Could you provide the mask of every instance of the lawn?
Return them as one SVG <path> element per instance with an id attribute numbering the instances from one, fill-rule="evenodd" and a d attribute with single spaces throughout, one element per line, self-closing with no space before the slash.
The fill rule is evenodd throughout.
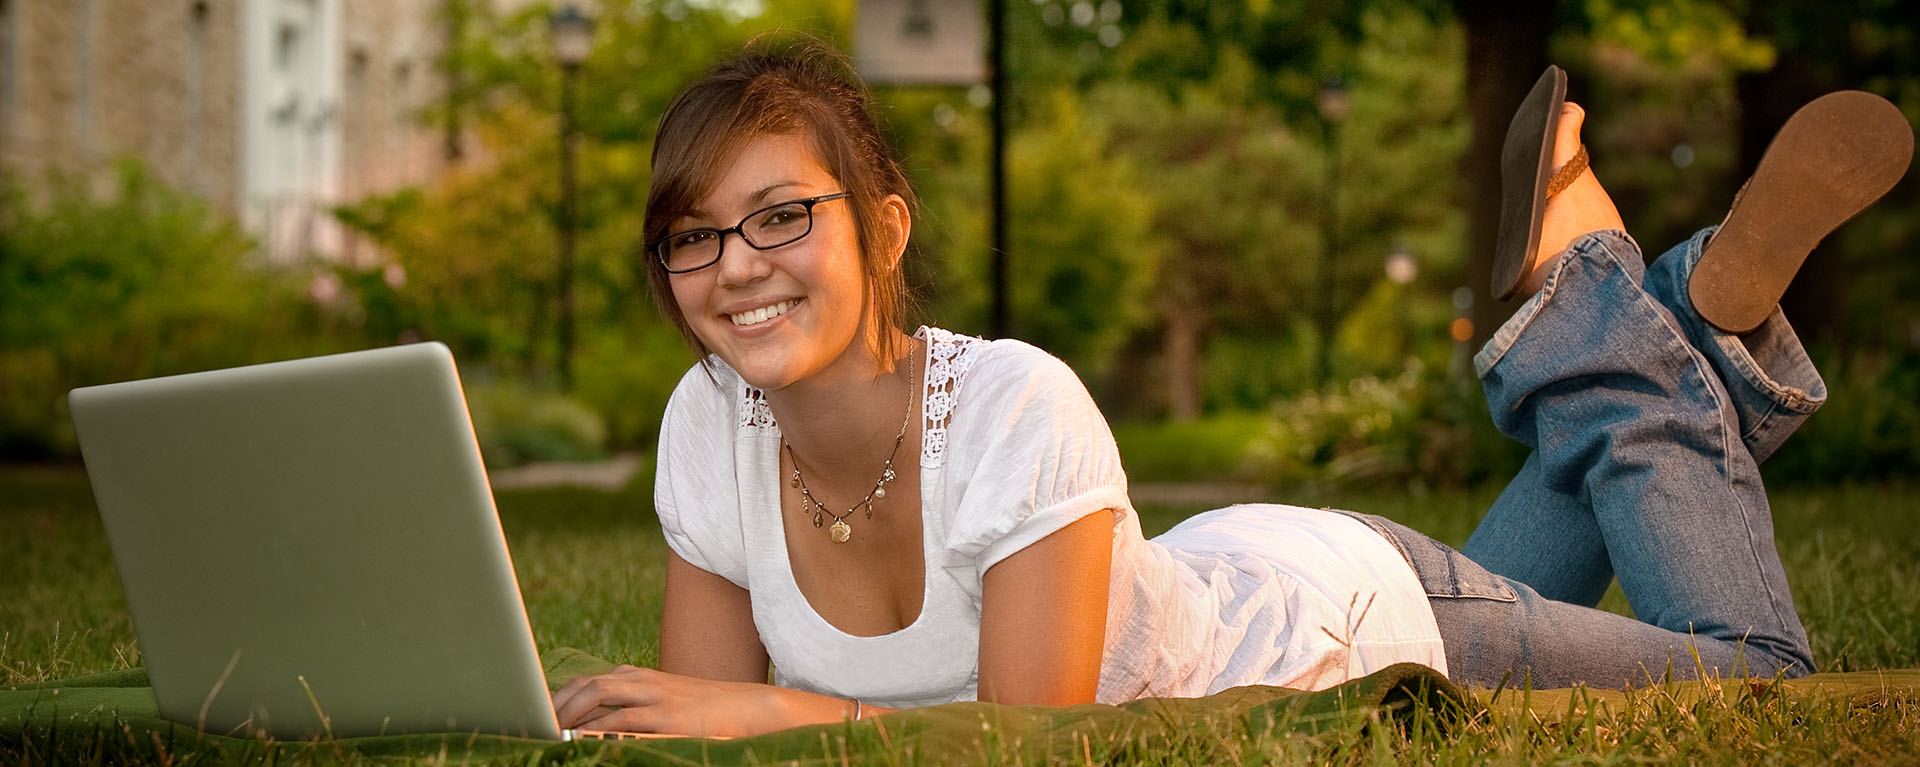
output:
<path id="1" fill-rule="evenodd" d="M 1598 702 L 1560 696 L 1526 710 L 1510 690 L 1483 716 L 1446 734 L 1383 728 L 1301 738 L 1210 734 L 1109 750 L 1103 760 L 1122 763 L 1285 762 L 1339 764 L 1437 762 L 1624 762 L 1920 764 L 1920 697 L 1893 695 L 1867 700 L 1727 691 L 1680 683 Z M 0 467 L 0 687 L 138 665 L 138 648 L 84 475 L 76 468 Z M 663 544 L 650 514 L 645 476 L 618 494 L 566 488 L 498 492 L 501 516 L 540 648 L 574 646 L 611 660 L 648 665 L 655 659 Z M 1920 668 L 1920 496 L 1914 487 L 1863 486 L 1775 492 L 1774 501 L 1780 547 L 1823 671 Z M 1463 540 L 1498 488 L 1475 492 L 1415 495 L 1343 494 L 1279 498 L 1299 504 L 1337 506 L 1384 514 L 1456 544 Z M 1158 506 L 1141 509 L 1151 535 L 1199 508 Z M 0 763 L 25 763 L 19 742 L 0 738 Z M 304 756 L 328 762 L 326 752 L 308 751 Z M 1606 605 L 1624 610 L 1617 591 Z"/>

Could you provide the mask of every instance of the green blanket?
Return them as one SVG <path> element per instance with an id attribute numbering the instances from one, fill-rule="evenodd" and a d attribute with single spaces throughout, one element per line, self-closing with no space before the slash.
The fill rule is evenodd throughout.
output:
<path id="1" fill-rule="evenodd" d="M 1404 663 L 1322 692 L 1310 693 L 1271 687 L 1242 687 L 1200 699 L 1147 699 L 1119 706 L 1093 705 L 1054 707 L 960 703 L 903 711 L 857 722 L 805 727 L 739 740 L 672 739 L 568 743 L 463 734 L 405 735 L 281 743 L 209 735 L 159 719 L 144 670 L 132 669 L 0 691 L 0 755 L 0 763 L 162 761 L 194 754 L 219 761 L 272 762 L 303 756 L 401 760 L 439 756 L 529 763 L 594 757 L 617 764 L 730 764 L 774 761 L 805 764 L 920 764 L 1043 763 L 1052 760 L 1100 763 L 1120 749 L 1179 747 L 1179 743 L 1256 732 L 1290 737 L 1363 727 L 1372 722 L 1430 717 L 1442 729 L 1480 707 L 1475 699 L 1430 669 Z M 544 655 L 550 685 L 612 668 L 610 663 L 564 648 Z"/>
<path id="2" fill-rule="evenodd" d="M 1685 706 L 1717 696 L 1732 701 L 1781 695 L 1830 697 L 1858 706 L 1920 697 L 1920 670 L 1826 673 L 1778 683 L 1739 681 L 1674 683 L 1636 692 L 1573 689 L 1467 693 L 1426 667 L 1403 663 L 1325 691 L 1310 693 L 1271 687 L 1242 687 L 1199 699 L 1147 699 L 1119 706 L 1091 705 L 1052 707 L 960 703 L 903 711 L 857 722 L 805 727 L 739 740 L 672 739 L 568 743 L 463 734 L 406 735 L 278 743 L 211 735 L 159 719 L 144 670 L 130 669 L 0 691 L 0 763 L 92 763 L 193 761 L 277 763 L 288 760 L 458 761 L 481 760 L 524 764 L 585 760 L 629 765 L 780 763 L 816 765 L 868 764 L 1099 763 L 1143 747 L 1157 753 L 1207 752 L 1203 745 L 1248 736 L 1309 739 L 1375 725 L 1427 727 L 1444 734 L 1468 719 L 1487 715 L 1570 712 L 1603 706 L 1621 710 L 1636 696 L 1656 695 Z M 544 656 L 549 683 L 556 687 L 572 677 L 609 670 L 612 664 L 573 650 L 557 650 Z"/>

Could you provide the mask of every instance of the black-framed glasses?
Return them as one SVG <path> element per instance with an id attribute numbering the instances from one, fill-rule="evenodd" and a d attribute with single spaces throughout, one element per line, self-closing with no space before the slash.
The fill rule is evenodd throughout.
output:
<path id="1" fill-rule="evenodd" d="M 735 226 L 723 229 L 697 228 L 669 234 L 649 247 L 668 273 L 684 273 L 700 270 L 718 262 L 722 252 L 726 235 L 736 232 L 745 244 L 758 250 L 768 250 L 796 242 L 810 234 L 812 226 L 812 210 L 816 204 L 851 197 L 849 192 L 831 194 L 776 203 L 748 214 Z"/>

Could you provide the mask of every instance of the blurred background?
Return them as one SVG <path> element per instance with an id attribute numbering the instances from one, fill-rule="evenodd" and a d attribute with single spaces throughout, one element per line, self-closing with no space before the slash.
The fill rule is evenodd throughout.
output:
<path id="1" fill-rule="evenodd" d="M 667 101 L 691 78 L 759 33 L 806 32 L 872 61 L 863 23 L 885 8 L 901 36 L 934 35 L 933 22 L 970 13 L 982 75 L 931 83 L 876 77 L 882 119 L 923 198 L 910 258 L 919 320 L 970 333 L 1022 337 L 1062 357 L 1082 375 L 1113 424 L 1135 481 L 1252 483 L 1273 486 L 1461 487 L 1508 477 L 1521 455 L 1488 425 L 1468 358 L 1514 306 L 1487 297 L 1500 141 L 1513 107 L 1549 61 L 1568 69 L 1595 169 L 1650 256 L 1720 218 L 1774 131 L 1797 106 L 1830 89 L 1869 89 L 1920 118 L 1920 42 L 1913 8 L 1895 0 L 1811 4 L 1786 0 L 1377 0 L 978 0 L 968 3 L 831 0 L 606 0 L 575 4 L 489 0 L 0 0 L 0 461 L 69 462 L 78 458 L 64 397 L 71 387 L 424 340 L 442 341 L 456 353 L 490 467 L 650 452 L 663 404 L 692 357 L 649 301 L 636 251 L 654 130 Z M 1770 484 L 1913 478 L 1920 459 L 1920 219 L 1911 177 L 1812 256 L 1784 305 L 1826 374 L 1833 400 L 1765 469 Z M 1005 209 L 1005 304 L 995 313 L 993 212 Z"/>

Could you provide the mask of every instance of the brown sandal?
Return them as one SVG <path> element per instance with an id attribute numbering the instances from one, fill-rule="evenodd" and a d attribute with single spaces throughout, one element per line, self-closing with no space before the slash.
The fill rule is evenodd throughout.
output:
<path id="1" fill-rule="evenodd" d="M 1514 296 L 1533 267 L 1541 233 L 1542 219 L 1546 202 L 1573 182 L 1586 169 L 1588 156 L 1583 145 L 1573 160 L 1550 175 L 1558 118 L 1565 99 L 1567 78 L 1563 70 L 1551 64 L 1519 105 L 1507 131 L 1501 158 L 1502 192 L 1501 215 L 1491 275 L 1491 293 L 1503 302 Z"/>
<path id="2" fill-rule="evenodd" d="M 1841 91 L 1818 98 L 1797 111 L 1772 139 L 1754 174 L 1738 193 L 1724 222 L 1710 239 L 1689 280 L 1689 296 L 1697 313 L 1711 325 L 1731 333 L 1745 333 L 1758 327 L 1772 311 L 1810 252 L 1823 238 L 1887 193 L 1904 174 L 1913 153 L 1914 134 L 1899 109 L 1879 96 L 1861 91 Z"/>

